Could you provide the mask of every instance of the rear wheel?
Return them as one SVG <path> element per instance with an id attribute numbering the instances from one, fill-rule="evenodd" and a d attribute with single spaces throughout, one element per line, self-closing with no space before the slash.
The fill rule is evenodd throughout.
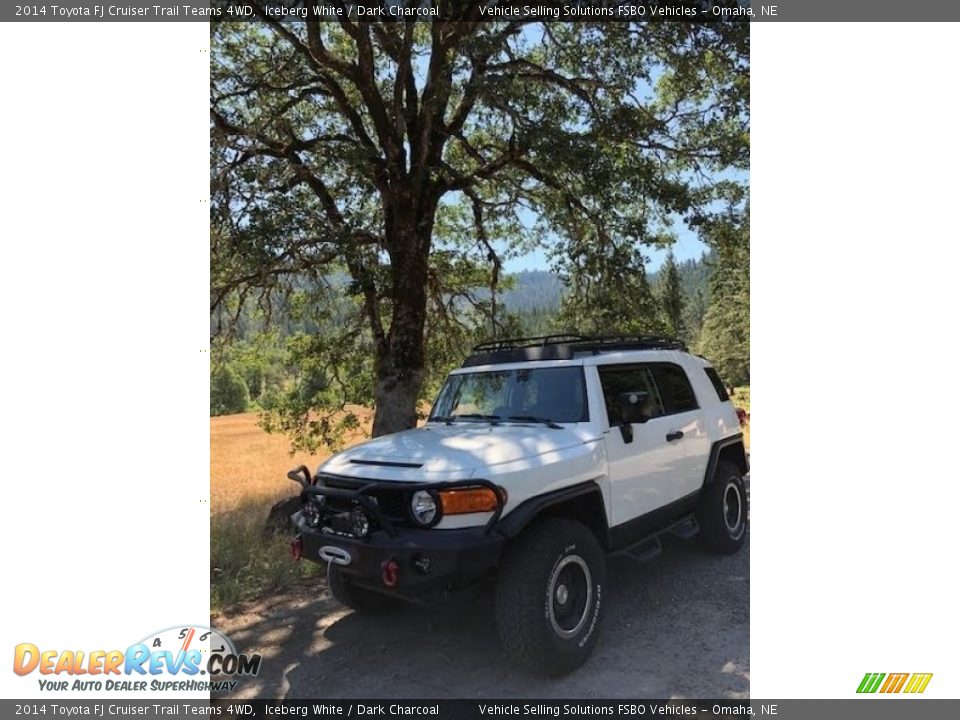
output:
<path id="1" fill-rule="evenodd" d="M 354 585 L 335 563 L 329 563 L 327 574 L 328 586 L 333 597 L 342 604 L 358 612 L 367 613 L 384 612 L 396 603 L 385 595 Z"/>
<path id="2" fill-rule="evenodd" d="M 589 657 L 597 641 L 603 611 L 606 586 L 605 561 L 601 547 L 592 533 L 582 524 L 568 519 L 552 518 L 540 522 L 520 536 L 506 553 L 496 591 L 496 620 L 502 644 L 508 655 L 518 662 L 546 675 L 557 676 L 572 672 Z"/>
<path id="3" fill-rule="evenodd" d="M 734 464 L 726 461 L 718 463 L 714 476 L 713 482 L 704 489 L 696 511 L 697 520 L 700 527 L 702 543 L 710 550 L 722 554 L 731 554 L 737 552 L 744 543 L 747 530 L 747 499 L 745 487 L 739 468 Z"/>

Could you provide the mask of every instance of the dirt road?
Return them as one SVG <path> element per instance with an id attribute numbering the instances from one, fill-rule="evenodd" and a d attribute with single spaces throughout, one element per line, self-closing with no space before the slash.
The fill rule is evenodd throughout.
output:
<path id="1" fill-rule="evenodd" d="M 322 585 L 248 604 L 213 619 L 212 625 L 227 632 L 241 650 L 264 655 L 260 677 L 241 683 L 237 697 L 300 698 L 741 698 L 749 696 L 749 541 L 737 556 L 717 557 L 701 551 L 695 540 L 665 539 L 663 555 L 643 564 L 621 557 L 609 559 L 610 599 L 601 637 L 591 660 L 567 678 L 547 680 L 512 665 L 500 650 L 494 620 L 491 590 L 485 589 L 470 603 L 434 609 L 406 606 L 384 617 L 358 616 L 332 601 Z"/>

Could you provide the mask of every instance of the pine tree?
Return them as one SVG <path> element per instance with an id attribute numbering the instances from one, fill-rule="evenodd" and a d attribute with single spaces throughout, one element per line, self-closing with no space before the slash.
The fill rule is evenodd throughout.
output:
<path id="1" fill-rule="evenodd" d="M 687 334 L 684 319 L 685 301 L 680 273 L 672 251 L 668 254 L 660 271 L 658 281 L 658 297 L 661 312 L 666 331 L 670 336 L 687 340 Z"/>
<path id="2" fill-rule="evenodd" d="M 725 217 L 714 222 L 707 229 L 707 239 L 717 255 L 710 281 L 710 303 L 705 316 L 698 351 L 715 364 L 724 380 L 730 385 L 741 385 L 750 383 L 749 268 L 749 209 L 741 215 L 731 212 Z"/>
<path id="3" fill-rule="evenodd" d="M 708 300 L 703 288 L 697 287 L 690 296 L 689 301 L 686 305 L 684 313 L 684 323 L 687 333 L 686 338 L 690 346 L 696 346 L 699 342 L 700 335 L 702 328 L 708 305 Z"/>
<path id="4" fill-rule="evenodd" d="M 607 237 L 599 249 L 570 260 L 574 271 L 565 278 L 569 290 L 563 301 L 559 316 L 559 324 L 569 330 L 585 334 L 662 334 L 664 330 L 657 302 L 650 287 L 645 267 L 646 259 L 632 241 L 624 239 L 616 241 Z"/>

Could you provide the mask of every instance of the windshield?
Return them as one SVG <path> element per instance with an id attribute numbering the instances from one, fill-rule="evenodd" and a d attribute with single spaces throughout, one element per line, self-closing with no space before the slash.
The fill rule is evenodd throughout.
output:
<path id="1" fill-rule="evenodd" d="M 456 420 L 551 421 L 557 423 L 583 422 L 588 419 L 586 396 L 582 366 L 521 369 L 454 374 L 448 377 L 432 410 L 430 421 Z"/>

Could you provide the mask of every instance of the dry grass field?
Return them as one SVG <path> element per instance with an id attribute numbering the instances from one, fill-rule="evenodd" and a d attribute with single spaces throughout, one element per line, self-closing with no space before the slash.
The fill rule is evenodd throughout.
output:
<path id="1" fill-rule="evenodd" d="M 257 412 L 210 418 L 211 465 L 210 469 L 211 519 L 211 604 L 214 612 L 246 599 L 267 593 L 281 591 L 318 575 L 321 567 L 311 562 L 294 563 L 289 556 L 289 537 L 281 535 L 272 538 L 263 534 L 264 522 L 271 506 L 279 500 L 298 494 L 300 487 L 286 477 L 287 471 L 302 464 L 315 471 L 320 462 L 332 453 L 328 451 L 312 455 L 290 455 L 290 442 L 284 435 L 269 435 L 259 427 Z M 345 438 L 346 444 L 356 443 L 369 432 L 372 414 L 367 408 L 352 408 L 361 421 L 361 429 L 354 436 Z"/>
<path id="2" fill-rule="evenodd" d="M 218 514 L 233 511 L 239 507 L 260 504 L 267 509 L 273 502 L 295 493 L 297 486 L 285 476 L 287 471 L 302 464 L 315 471 L 320 462 L 331 454 L 328 450 L 312 455 L 302 454 L 290 455 L 290 441 L 284 435 L 269 435 L 258 426 L 258 413 L 245 413 L 210 418 L 211 465 L 210 472 L 211 513 Z M 345 444 L 350 445 L 365 437 L 373 417 L 370 410 L 362 407 L 352 407 L 353 412 L 360 418 L 362 431 L 345 438 Z"/>

